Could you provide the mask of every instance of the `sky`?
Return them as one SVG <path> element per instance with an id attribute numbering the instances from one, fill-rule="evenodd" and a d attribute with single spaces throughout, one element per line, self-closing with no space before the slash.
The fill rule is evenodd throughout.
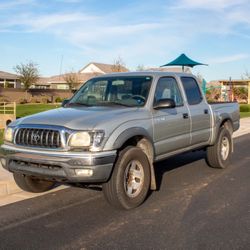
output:
<path id="1" fill-rule="evenodd" d="M 104 0 L 0 0 L 0 71 L 14 72 L 15 65 L 32 61 L 38 64 L 40 75 L 49 76 L 72 71 L 77 71 L 90 62 L 112 63 L 120 56 L 128 69 L 135 70 L 139 64 L 148 67 L 157 67 L 173 60 L 182 53 L 197 61 L 208 64 L 210 66 L 196 66 L 192 73 L 201 75 L 208 81 L 222 79 L 241 79 L 246 72 L 250 72 L 250 0 L 156 0 L 152 1 L 144 0 L 128 0 L 124 1 Z"/>

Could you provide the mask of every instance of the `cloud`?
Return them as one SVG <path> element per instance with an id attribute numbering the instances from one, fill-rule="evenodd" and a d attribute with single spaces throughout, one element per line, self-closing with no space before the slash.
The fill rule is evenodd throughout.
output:
<path id="1" fill-rule="evenodd" d="M 79 3 L 83 1 L 81 0 L 56 0 L 56 2 L 65 3 L 70 3 L 68 4 L 75 3 Z"/>
<path id="2" fill-rule="evenodd" d="M 213 58 L 209 60 L 209 64 L 222 64 L 227 63 L 234 62 L 249 58 L 250 56 L 249 54 L 237 54 L 233 55 L 225 56 L 223 57 Z"/>
<path id="3" fill-rule="evenodd" d="M 177 3 L 175 7 L 180 8 L 200 9 L 203 9 L 220 11 L 223 9 L 229 8 L 233 6 L 241 5 L 248 2 L 247 0 L 201 0 L 182 0 L 178 2 Z"/>
<path id="4" fill-rule="evenodd" d="M 38 14 L 34 15 L 29 13 L 22 13 L 24 14 L 14 16 L 8 20 L 4 20 L 0 23 L 0 27 L 2 27 L 2 29 L 6 29 L 11 30 L 11 28 L 19 27 L 19 31 L 28 32 L 46 32 L 59 33 L 56 31 L 65 29 L 65 32 L 68 28 L 69 32 L 71 28 L 64 25 L 69 25 L 71 24 L 75 26 L 80 23 L 95 21 L 98 17 L 88 15 L 84 15 L 81 13 L 64 13 L 42 14 Z"/>
<path id="5" fill-rule="evenodd" d="M 56 13 L 54 14 L 39 15 L 33 16 L 29 16 L 22 18 L 19 22 L 19 24 L 25 25 L 31 27 L 34 31 L 38 31 L 55 27 L 55 30 L 59 27 L 63 28 L 63 25 L 73 23 L 75 24 L 79 22 L 82 23 L 82 22 L 91 21 L 95 20 L 95 17 L 87 15 L 84 15 L 80 13 Z"/>
<path id="6" fill-rule="evenodd" d="M 32 4 L 36 2 L 35 0 L 16 0 L 14 1 L 2 1 L 0 4 L 0 10 L 4 10 L 14 8 L 12 7 L 16 7 L 22 5 L 27 5 Z"/>

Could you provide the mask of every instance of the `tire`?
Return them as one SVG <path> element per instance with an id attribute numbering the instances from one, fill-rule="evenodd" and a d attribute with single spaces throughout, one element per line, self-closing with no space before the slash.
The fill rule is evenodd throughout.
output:
<path id="1" fill-rule="evenodd" d="M 102 185 L 104 195 L 107 201 L 113 206 L 120 209 L 131 209 L 137 207 L 142 204 L 146 197 L 147 196 L 150 184 L 150 165 L 148 159 L 146 155 L 140 148 L 129 146 L 120 152 L 119 156 L 115 164 L 113 172 L 110 180 Z"/>
<path id="2" fill-rule="evenodd" d="M 232 152 L 232 136 L 231 134 L 226 128 L 222 127 L 219 131 L 218 137 L 216 142 L 214 145 L 207 148 L 207 155 L 206 159 L 209 166 L 215 168 L 225 169 L 230 164 Z"/>
<path id="3" fill-rule="evenodd" d="M 18 173 L 14 173 L 13 175 L 16 183 L 22 190 L 29 192 L 35 193 L 39 193 L 47 191 L 52 189 L 53 188 L 55 183 L 51 181 L 42 180 L 38 179 L 35 179 L 29 176 L 26 176 L 22 174 Z"/>

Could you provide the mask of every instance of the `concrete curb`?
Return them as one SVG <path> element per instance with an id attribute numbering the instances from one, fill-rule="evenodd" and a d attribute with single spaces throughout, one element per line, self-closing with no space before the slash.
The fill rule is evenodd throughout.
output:
<path id="1" fill-rule="evenodd" d="M 21 190 L 16 184 L 14 180 L 13 175 L 6 170 L 2 168 L 1 163 L 0 166 L 0 206 L 1 206 L 18 201 L 22 200 L 39 196 L 47 193 L 54 192 L 67 187 L 63 185 L 54 189 L 51 191 L 40 194 L 32 194 Z M 240 129 L 233 134 L 234 139 L 235 138 L 241 136 L 245 134 L 250 133 L 250 118 L 244 118 L 240 120 L 241 124 L 241 125 Z"/>
<path id="2" fill-rule="evenodd" d="M 11 194 L 16 193 L 21 191 L 19 187 L 16 185 L 14 180 L 6 180 L 4 181 L 0 181 L 0 199 L 3 195 L 4 196 Z"/>

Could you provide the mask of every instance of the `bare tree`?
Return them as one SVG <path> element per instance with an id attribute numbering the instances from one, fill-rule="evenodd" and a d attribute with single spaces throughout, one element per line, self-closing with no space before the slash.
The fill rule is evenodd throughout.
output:
<path id="1" fill-rule="evenodd" d="M 112 72 L 122 72 L 127 71 L 125 65 L 125 64 L 122 58 L 120 56 L 116 59 L 115 59 L 113 64 L 112 65 Z"/>
<path id="2" fill-rule="evenodd" d="M 243 81 L 245 79 L 250 79 L 250 74 L 248 70 L 247 69 L 243 75 L 242 76 Z"/>
<path id="3" fill-rule="evenodd" d="M 35 63 L 31 61 L 26 64 L 21 63 L 21 64 L 15 66 L 14 69 L 19 76 L 20 78 L 21 83 L 25 84 L 24 85 L 25 90 L 27 91 L 32 84 L 36 83 L 39 78 L 39 75 L 38 64 Z"/>
<path id="4" fill-rule="evenodd" d="M 79 77 L 78 74 L 78 73 L 72 71 L 68 73 L 67 72 L 64 76 L 64 79 L 69 86 L 69 87 L 71 90 L 76 89 L 81 82 Z"/>
<path id="5" fill-rule="evenodd" d="M 143 64 L 139 64 L 136 69 L 136 71 L 145 71 L 146 69 L 144 65 Z"/>

